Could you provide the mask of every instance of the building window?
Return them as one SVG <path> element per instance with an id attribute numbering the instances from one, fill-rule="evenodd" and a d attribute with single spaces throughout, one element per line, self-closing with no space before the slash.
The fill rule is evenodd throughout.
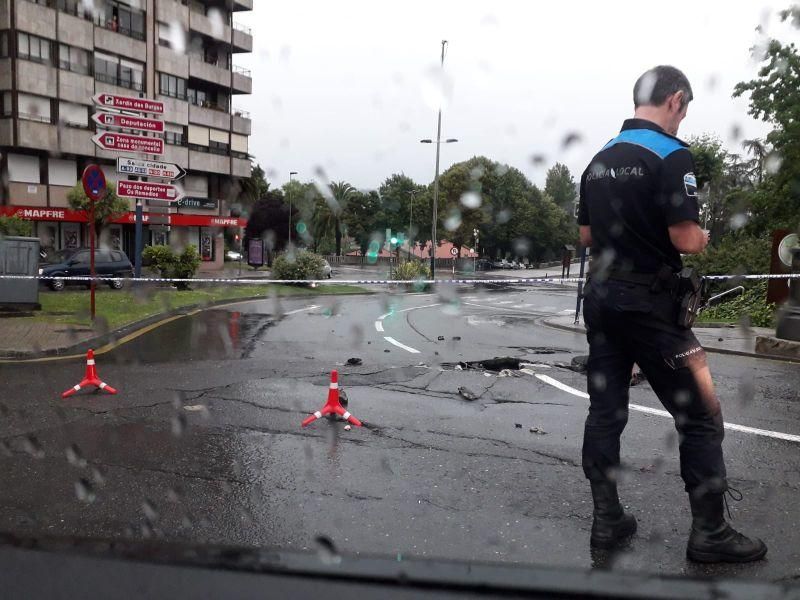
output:
<path id="1" fill-rule="evenodd" d="M 208 95 L 206 91 L 195 89 L 189 88 L 187 91 L 187 95 L 189 102 L 197 106 L 205 106 L 208 102 Z"/>
<path id="2" fill-rule="evenodd" d="M 46 63 L 50 62 L 50 41 L 40 37 L 21 32 L 18 32 L 17 45 L 17 57 L 20 58 L 37 62 Z"/>
<path id="3" fill-rule="evenodd" d="M 94 74 L 95 80 L 139 91 L 144 91 L 143 75 L 144 69 L 144 64 L 119 58 L 115 56 L 106 54 L 99 52 L 95 52 L 94 61 Z"/>
<path id="4" fill-rule="evenodd" d="M 51 123 L 51 101 L 49 98 L 30 94 L 18 93 L 18 104 L 19 118 L 22 119 L 46 123 Z"/>
<path id="5" fill-rule="evenodd" d="M 90 69 L 89 52 L 83 49 L 61 44 L 59 47 L 59 68 L 82 74 L 90 74 Z"/>
<path id="6" fill-rule="evenodd" d="M 187 98 L 186 88 L 186 80 L 181 78 L 163 73 L 160 73 L 160 93 L 163 95 L 184 100 Z"/>
<path id="7" fill-rule="evenodd" d="M 13 116 L 13 99 L 12 92 L 6 91 L 7 92 L 2 92 L 2 96 L 0 106 L 0 111 L 3 111 L 1 116 L 6 117 Z"/>
<path id="8" fill-rule="evenodd" d="M 141 40 L 145 40 L 144 13 L 133 9 L 127 4 L 113 0 L 107 0 L 105 4 L 98 12 L 95 19 L 95 24 L 135 39 Z"/>
<path id="9" fill-rule="evenodd" d="M 61 101 L 59 105 L 59 120 L 67 126 L 81 128 L 89 128 L 88 106 Z"/>
<path id="10" fill-rule="evenodd" d="M 186 140 L 183 127 L 166 124 L 165 127 L 165 143 L 173 145 L 181 146 L 185 145 Z"/>
<path id="11" fill-rule="evenodd" d="M 91 9 L 89 3 L 82 0 L 57 0 L 56 7 L 61 11 L 72 15 L 91 20 Z"/>
<path id="12" fill-rule="evenodd" d="M 5 58 L 9 57 L 9 46 L 8 41 L 9 37 L 9 33 L 6 29 L 6 31 L 0 31 L 0 58 Z"/>

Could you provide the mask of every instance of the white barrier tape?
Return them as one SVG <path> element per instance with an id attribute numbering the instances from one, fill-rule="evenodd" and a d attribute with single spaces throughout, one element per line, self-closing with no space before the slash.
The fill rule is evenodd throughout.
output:
<path id="1" fill-rule="evenodd" d="M 576 277 L 568 278 L 519 278 L 477 279 L 423 280 L 340 280 L 256 279 L 214 278 L 131 278 L 109 277 L 71 276 L 67 277 L 23 275 L 0 275 L 0 280 L 30 280 L 47 281 L 58 280 L 66 282 L 83 282 L 87 283 L 92 281 L 105 283 L 114 282 L 151 283 L 196 283 L 257 285 L 280 284 L 311 284 L 320 285 L 324 284 L 371 285 L 410 285 L 453 284 L 460 285 L 481 283 L 482 284 L 531 284 L 536 283 L 557 284 L 586 282 L 585 278 Z M 791 274 L 716 275 L 704 276 L 706 280 L 741 280 L 800 279 L 800 273 Z"/>

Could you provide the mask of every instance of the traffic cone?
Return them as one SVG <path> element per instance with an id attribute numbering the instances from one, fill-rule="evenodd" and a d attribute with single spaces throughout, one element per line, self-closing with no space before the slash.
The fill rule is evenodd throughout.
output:
<path id="1" fill-rule="evenodd" d="M 337 414 L 355 426 L 361 427 L 362 423 L 343 407 L 340 401 L 339 395 L 338 374 L 337 370 L 331 371 L 331 380 L 327 402 L 321 410 L 314 413 L 305 419 L 302 423 L 303 428 L 318 419 L 331 414 Z"/>
<path id="2" fill-rule="evenodd" d="M 117 390 L 101 381 L 97 374 L 95 363 L 94 353 L 92 349 L 87 352 L 86 370 L 84 378 L 80 383 L 62 394 L 62 398 L 66 398 L 71 396 L 82 389 L 89 386 L 93 386 L 110 394 L 117 394 Z"/>

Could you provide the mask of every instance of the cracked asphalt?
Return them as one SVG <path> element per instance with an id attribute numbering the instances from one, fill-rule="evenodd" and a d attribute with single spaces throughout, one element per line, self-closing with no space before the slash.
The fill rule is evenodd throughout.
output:
<path id="1" fill-rule="evenodd" d="M 715 575 L 790 582 L 800 578 L 800 532 L 797 527 L 800 455 L 799 443 L 738 431 L 728 431 L 724 446 L 731 483 L 743 492 L 744 500 L 732 507 L 735 527 L 763 538 L 770 547 L 767 561 L 745 566 L 694 566 L 683 558 L 690 517 L 678 470 L 677 436 L 669 418 L 632 411 L 623 442 L 622 500 L 639 519 L 639 532 L 627 547 L 614 555 L 590 553 L 591 498 L 579 464 L 582 427 L 587 408 L 585 376 L 557 366 L 588 350 L 583 336 L 542 326 L 540 318 L 574 309 L 574 289 L 553 286 L 495 289 L 442 287 L 437 294 L 404 294 L 249 302 L 176 320 L 97 358 L 100 377 L 121 391 L 118 396 L 84 393 L 63 401 L 59 394 L 79 381 L 84 371 L 82 360 L 0 365 L 0 529 L 28 535 L 47 534 L 162 539 L 316 550 L 315 539 L 324 535 L 341 552 L 609 568 L 674 574 Z M 790 363 L 708 354 L 727 421 L 769 431 L 800 435 L 800 369 Z M 366 425 L 346 432 L 342 422 L 319 420 L 303 430 L 299 422 L 324 404 L 333 368 L 338 369 L 350 411 Z M 454 368 L 458 363 L 507 355 L 527 362 L 526 371 L 507 375 Z M 648 384 L 631 389 L 631 403 L 661 408 Z M 568 393 L 538 376 L 547 376 L 579 393 Z M 465 400 L 458 388 L 467 388 L 477 399 Z M 346 366 L 349 357 L 362 358 L 361 366 Z"/>

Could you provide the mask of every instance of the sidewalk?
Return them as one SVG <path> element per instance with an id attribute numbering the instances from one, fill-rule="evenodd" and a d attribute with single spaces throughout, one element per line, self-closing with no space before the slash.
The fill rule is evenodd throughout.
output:
<path id="1" fill-rule="evenodd" d="M 796 362 L 784 356 L 757 353 L 755 349 L 757 336 L 774 336 L 774 330 L 770 328 L 753 327 L 746 331 L 740 327 L 705 327 L 699 326 L 692 329 L 705 351 L 718 353 Z M 581 322 L 574 324 L 574 314 L 542 318 L 540 323 L 555 328 L 585 334 L 585 325 Z"/>

